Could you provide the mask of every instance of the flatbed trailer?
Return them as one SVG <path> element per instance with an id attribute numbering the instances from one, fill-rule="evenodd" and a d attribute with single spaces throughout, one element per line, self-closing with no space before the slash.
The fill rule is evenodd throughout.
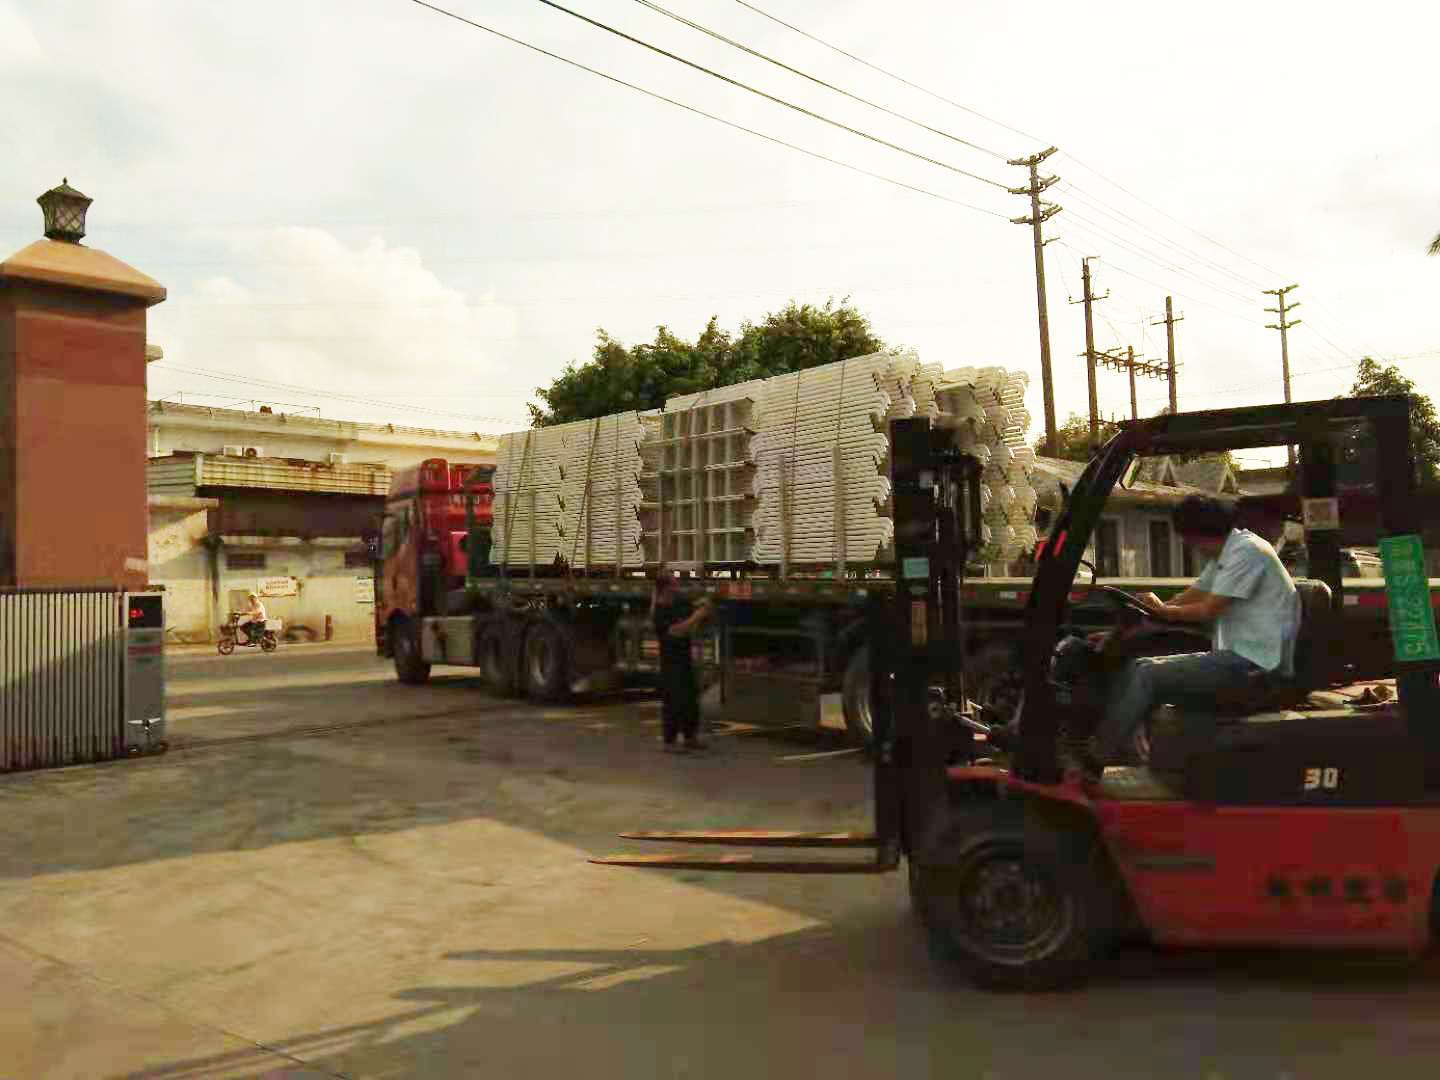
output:
<path id="1" fill-rule="evenodd" d="M 478 668 L 494 692 L 556 705 L 585 694 L 653 684 L 658 672 L 658 646 L 648 617 L 653 580 L 637 573 L 545 576 L 538 572 L 468 578 L 462 588 L 426 590 L 444 611 L 412 618 L 397 610 L 379 626 L 378 652 L 394 658 L 401 681 L 423 681 L 433 664 Z M 849 576 L 725 572 L 680 577 L 682 593 L 712 598 L 718 615 L 695 645 L 702 675 L 702 705 L 710 717 L 779 726 L 802 725 L 845 729 L 855 741 L 869 739 L 872 729 L 866 611 L 873 598 L 893 595 L 893 577 L 853 569 Z M 966 660 L 967 697 L 1002 723 L 1008 718 L 1020 694 L 1018 657 L 1032 585 L 1029 578 L 974 578 L 962 585 L 966 634 L 959 646 Z M 1341 613 L 1348 637 L 1347 656 L 1356 682 L 1385 673 L 1391 664 L 1384 581 L 1347 578 Z M 1115 610 L 1086 584 L 1071 591 L 1071 630 L 1083 633 L 1111 627 Z M 1192 584 L 1189 578 L 1105 578 L 1103 584 L 1169 598 Z M 1177 628 L 1171 652 L 1209 647 L 1195 632 Z"/>

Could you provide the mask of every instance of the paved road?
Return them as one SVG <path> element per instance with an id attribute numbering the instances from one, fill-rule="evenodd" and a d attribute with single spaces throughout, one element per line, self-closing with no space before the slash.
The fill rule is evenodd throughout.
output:
<path id="1" fill-rule="evenodd" d="M 1433 974 L 1386 962 L 1126 952 L 1083 993 L 1034 997 L 980 994 L 931 963 L 909 919 L 900 880 L 665 875 L 588 866 L 585 854 L 616 847 L 615 832 L 633 826 L 844 828 L 866 823 L 866 771 L 849 757 L 801 764 L 781 760 L 819 744 L 725 730 L 708 758 L 676 758 L 656 752 L 654 705 L 633 699 L 546 710 L 493 700 L 459 672 L 424 688 L 400 687 L 364 652 L 295 648 L 273 656 L 172 658 L 172 753 L 147 760 L 0 778 L 0 1077 L 662 1077 L 1189 1078 L 1433 1077 L 1440 1059 L 1440 985 Z"/>

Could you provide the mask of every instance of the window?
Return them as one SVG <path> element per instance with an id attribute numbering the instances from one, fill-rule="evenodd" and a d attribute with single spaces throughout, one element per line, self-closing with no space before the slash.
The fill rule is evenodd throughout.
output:
<path id="1" fill-rule="evenodd" d="M 1172 551 L 1172 531 L 1170 522 L 1166 520 L 1151 521 L 1149 528 L 1150 554 L 1150 574 L 1154 577 L 1169 577 L 1173 576 Z"/>
<path id="2" fill-rule="evenodd" d="M 348 551 L 344 553 L 344 566 L 348 569 L 369 569 L 372 563 L 369 552 L 363 551 Z"/>
<path id="3" fill-rule="evenodd" d="M 266 568 L 266 555 L 262 552 L 251 552 L 234 551 L 226 553 L 226 568 L 232 570 L 262 570 Z"/>
<path id="4" fill-rule="evenodd" d="M 1118 577 L 1120 573 L 1120 551 L 1118 522 L 1112 520 L 1102 520 L 1098 526 L 1096 534 L 1096 556 L 1097 570 L 1100 577 Z"/>
<path id="5" fill-rule="evenodd" d="M 1198 575 L 1193 552 L 1189 547 L 1182 544 L 1182 576 L 1187 577 L 1194 577 Z"/>

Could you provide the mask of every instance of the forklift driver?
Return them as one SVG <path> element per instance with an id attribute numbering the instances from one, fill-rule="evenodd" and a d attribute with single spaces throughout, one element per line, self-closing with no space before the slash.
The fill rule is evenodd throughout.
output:
<path id="1" fill-rule="evenodd" d="M 1294 583 L 1268 540 L 1236 525 L 1234 511 L 1220 501 L 1191 495 L 1176 510 L 1173 523 L 1182 542 L 1208 561 L 1194 584 L 1168 603 L 1149 592 L 1136 597 L 1156 619 L 1172 623 L 1211 624 L 1212 652 L 1133 659 L 1111 688 L 1105 714 L 1095 733 L 1100 763 L 1117 762 L 1152 709 L 1175 696 L 1206 694 L 1240 683 L 1259 672 L 1293 675 L 1295 643 L 1300 621 L 1300 603 Z"/>

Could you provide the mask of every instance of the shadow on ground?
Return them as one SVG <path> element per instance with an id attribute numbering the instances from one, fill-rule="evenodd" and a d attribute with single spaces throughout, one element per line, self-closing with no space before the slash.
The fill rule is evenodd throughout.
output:
<path id="1" fill-rule="evenodd" d="M 1440 1040 L 1435 1024 L 1440 988 L 1430 979 L 1420 988 L 1404 965 L 1295 955 L 1127 952 L 1084 991 L 1039 996 L 983 995 L 931 960 L 915 928 L 898 912 L 854 924 L 804 931 L 750 944 L 723 943 L 671 952 L 636 947 L 618 950 L 473 950 L 451 954 L 454 982 L 413 988 L 397 995 L 397 1013 L 383 1022 L 332 1027 L 253 1051 L 158 1064 L 132 1075 L 134 1080 L 295 1075 L 302 1067 L 322 1075 L 356 1077 L 871 1077 L 1144 1077 L 1353 1077 L 1357 1063 L 1386 1060 L 1386 1078 L 1432 1077 Z M 551 965 L 557 973 L 500 986 L 518 965 Z M 260 1071 L 272 1052 L 295 1059 L 295 1074 Z"/>

